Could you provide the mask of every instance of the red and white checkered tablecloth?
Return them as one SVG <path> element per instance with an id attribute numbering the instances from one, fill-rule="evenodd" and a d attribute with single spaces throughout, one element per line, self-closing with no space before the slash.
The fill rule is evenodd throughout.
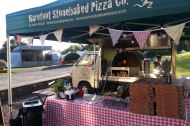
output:
<path id="1" fill-rule="evenodd" d="M 117 108 L 106 108 L 98 103 L 88 103 L 84 101 L 80 102 L 79 103 L 80 99 L 79 100 L 75 100 L 75 102 L 50 98 L 49 97 L 46 101 L 45 106 L 45 111 L 43 115 L 43 126 L 190 126 L 190 98 L 185 98 L 186 109 L 187 113 L 187 118 L 186 120 L 182 120 L 169 118 L 154 116 L 143 115 L 132 113 L 127 111 L 127 107 L 121 109 L 119 107 Z"/>

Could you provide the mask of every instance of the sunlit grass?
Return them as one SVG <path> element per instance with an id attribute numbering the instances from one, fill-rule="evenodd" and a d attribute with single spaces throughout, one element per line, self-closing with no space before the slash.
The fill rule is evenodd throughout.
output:
<path id="1" fill-rule="evenodd" d="M 186 53 L 179 54 L 177 55 L 176 64 L 176 77 L 183 76 L 190 76 L 190 52 L 186 52 Z"/>

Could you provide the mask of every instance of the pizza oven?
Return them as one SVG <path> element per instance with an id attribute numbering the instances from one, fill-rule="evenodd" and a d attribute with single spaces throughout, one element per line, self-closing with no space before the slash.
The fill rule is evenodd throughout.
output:
<path id="1" fill-rule="evenodd" d="M 112 76 L 127 77 L 138 75 L 139 72 L 142 68 L 142 64 L 140 59 L 138 55 L 136 54 L 138 53 L 132 52 L 123 52 L 121 53 L 117 53 L 115 57 L 113 59 L 111 66 Z"/>

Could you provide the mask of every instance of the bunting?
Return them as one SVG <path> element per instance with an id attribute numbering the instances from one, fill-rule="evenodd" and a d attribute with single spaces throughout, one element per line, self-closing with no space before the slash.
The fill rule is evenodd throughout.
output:
<path id="1" fill-rule="evenodd" d="M 143 48 L 146 41 L 151 32 L 152 31 L 139 31 L 141 32 L 137 31 L 132 33 L 134 34 L 134 35 L 136 39 L 138 44 L 139 44 L 141 50 Z"/>
<path id="2" fill-rule="evenodd" d="M 184 28 L 186 23 L 189 23 L 187 22 L 183 23 L 178 25 L 165 28 L 160 27 L 162 28 L 146 31 L 136 31 L 122 30 L 118 30 L 107 28 L 110 34 L 112 41 L 113 45 L 115 45 L 118 41 L 120 37 L 123 32 L 132 32 L 134 35 L 141 49 L 142 48 L 143 48 L 146 41 L 152 30 L 153 31 L 164 30 L 174 41 L 174 42 L 177 46 L 179 43 L 179 41 L 182 35 L 183 31 Z M 45 35 L 39 36 L 39 37 L 41 41 L 42 46 L 43 46 L 48 34 L 50 34 L 54 33 L 55 36 L 57 40 L 61 42 L 62 39 L 63 29 L 61 29 L 54 32 L 50 33 L 49 33 Z M 91 25 L 93 26 L 89 26 L 89 34 L 90 36 L 98 30 L 98 29 L 103 26 L 95 25 Z M 33 44 L 33 37 L 27 37 L 27 41 L 28 41 L 27 45 L 29 45 L 29 46 Z M 20 45 L 22 37 L 23 36 L 17 35 L 16 34 L 15 38 L 17 41 L 19 45 Z M 92 43 L 97 43 L 97 40 L 87 40 L 90 41 Z"/>
<path id="3" fill-rule="evenodd" d="M 48 34 L 46 34 L 44 35 L 39 36 L 39 37 L 41 41 L 41 44 L 43 47 Z"/>
<path id="4" fill-rule="evenodd" d="M 17 35 L 16 34 L 16 38 L 19 45 L 20 45 L 22 37 L 23 36 Z"/>
<path id="5" fill-rule="evenodd" d="M 175 44 L 178 45 L 179 43 L 179 41 L 182 35 L 184 27 L 185 27 L 185 23 L 184 23 L 174 26 L 169 27 L 164 29 L 167 34 L 173 39 Z"/>
<path id="6" fill-rule="evenodd" d="M 108 30 L 110 34 L 112 40 L 113 46 L 117 43 L 118 43 L 118 41 L 120 37 L 123 32 L 122 30 L 116 30 L 108 28 Z"/>
<path id="7" fill-rule="evenodd" d="M 100 28 L 100 26 L 98 25 L 91 25 L 93 26 L 89 26 L 89 34 L 90 36 Z"/>
<path id="8" fill-rule="evenodd" d="M 98 43 L 98 39 L 92 38 L 93 39 L 89 38 L 87 40 L 93 44 L 97 44 Z"/>
<path id="9" fill-rule="evenodd" d="M 60 29 L 60 30 L 53 32 L 58 41 L 61 42 L 62 38 L 63 29 Z"/>
<path id="10" fill-rule="evenodd" d="M 33 37 L 26 37 L 27 39 L 27 45 L 30 46 L 33 44 Z"/>

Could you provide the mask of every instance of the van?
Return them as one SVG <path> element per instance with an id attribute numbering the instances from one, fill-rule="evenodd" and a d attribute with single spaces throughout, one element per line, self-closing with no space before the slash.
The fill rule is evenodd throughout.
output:
<path id="1" fill-rule="evenodd" d="M 78 60 L 74 65 L 71 72 L 72 82 L 73 86 L 83 90 L 88 93 L 92 93 L 96 90 L 94 89 L 98 89 L 103 88 L 100 86 L 105 86 L 105 84 L 109 84 L 109 85 L 115 88 L 111 90 L 116 90 L 117 86 L 117 84 L 126 83 L 130 83 L 136 81 L 139 77 L 135 77 L 141 69 L 142 65 L 140 59 L 134 54 L 130 52 L 117 52 L 113 49 L 106 49 L 102 50 L 100 49 L 99 51 L 95 51 L 87 52 L 82 56 L 78 59 Z M 131 62 L 129 58 L 133 58 L 131 60 Z M 105 51 L 106 53 L 103 52 Z M 135 62 L 137 63 L 132 63 Z"/>

